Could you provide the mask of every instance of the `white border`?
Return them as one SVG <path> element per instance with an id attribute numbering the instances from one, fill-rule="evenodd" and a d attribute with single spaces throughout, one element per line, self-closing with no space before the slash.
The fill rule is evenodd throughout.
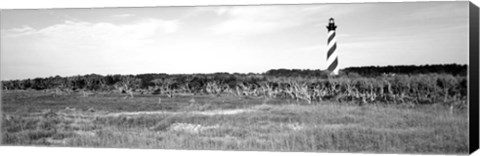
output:
<path id="1" fill-rule="evenodd" d="M 378 0 L 227 0 L 166 0 L 162 1 L 148 0 L 2 0 L 0 3 L 0 9 L 35 9 L 58 8 L 93 8 L 116 7 L 141 7 L 164 6 L 170 6 L 223 5 L 241 5 L 276 4 L 300 4 L 323 3 L 352 3 L 375 2 L 379 2 Z M 21 155 L 36 156 L 46 155 L 51 156 L 81 156 L 100 155 L 105 156 L 109 155 L 122 156 L 127 156 L 134 155 L 138 156 L 159 155 L 197 155 L 220 156 L 228 155 L 229 156 L 241 156 L 245 155 L 254 156 L 269 156 L 278 155 L 293 156 L 302 155 L 307 156 L 328 155 L 335 156 L 358 155 L 406 155 L 404 154 L 363 154 L 341 153 L 313 153 L 291 152 L 265 152 L 243 151 L 205 151 L 181 150 L 124 149 L 102 148 L 80 148 L 58 147 L 41 147 L 3 146 L 0 145 L 0 154 L 6 156 L 10 155 L 21 156 Z M 419 2 L 428 0 L 386 0 L 381 2 Z M 472 0 L 473 3 L 480 7 L 480 0 Z M 472 155 L 480 155 L 478 151 Z M 448 0 L 434 0 L 437 1 L 450 1 Z"/>
<path id="2" fill-rule="evenodd" d="M 56 8 L 86 8 L 119 7 L 141 7 L 164 6 L 184 6 L 207 5 L 247 5 L 270 4 L 300 4 L 323 3 L 353 3 L 376 2 L 414 2 L 429 1 L 427 0 L 385 0 L 381 1 L 375 0 L 227 0 L 229 1 L 223 0 L 165 0 L 161 1 L 151 0 L 2 0 L 0 4 L 0 9 L 33 9 Z M 436 1 L 467 1 L 465 0 L 433 0 Z M 480 0 L 471 0 L 478 6 Z"/>

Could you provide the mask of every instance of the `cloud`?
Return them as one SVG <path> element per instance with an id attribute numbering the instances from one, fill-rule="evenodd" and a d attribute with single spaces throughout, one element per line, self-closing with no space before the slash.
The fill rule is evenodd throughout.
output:
<path id="1" fill-rule="evenodd" d="M 217 14 L 218 15 L 222 15 L 228 11 L 228 7 L 221 7 L 219 8 L 215 10 L 214 10 Z"/>
<path id="2" fill-rule="evenodd" d="M 326 50 L 327 48 L 327 46 L 322 44 L 317 44 L 319 45 L 312 45 L 299 48 L 298 50 L 304 52 L 302 51 L 308 52 L 317 51 Z"/>
<path id="3" fill-rule="evenodd" d="M 19 28 L 14 28 L 6 30 L 2 30 L 2 34 L 5 34 L 5 37 L 18 37 L 30 35 L 40 35 L 49 38 L 57 38 L 68 39 L 83 38 L 108 39 L 124 38 L 137 39 L 147 38 L 153 36 L 157 34 L 168 34 L 176 32 L 178 29 L 178 21 L 171 21 L 148 18 L 137 21 L 131 24 L 127 24 L 121 25 L 111 23 L 103 22 L 94 23 L 78 21 L 70 21 L 68 20 L 63 23 L 54 25 L 38 30 L 28 26 L 23 26 Z"/>
<path id="4" fill-rule="evenodd" d="M 2 30 L 1 32 L 2 36 L 5 35 L 5 37 L 17 37 L 27 35 L 35 34 L 36 32 L 37 31 L 33 28 L 29 26 L 22 26 L 18 28 L 14 28 L 7 30 Z"/>
<path id="5" fill-rule="evenodd" d="M 441 2 L 439 3 L 432 3 L 435 5 L 431 5 L 431 2 L 429 7 L 422 7 L 421 9 L 415 10 L 404 16 L 407 19 L 438 19 L 436 18 L 444 19 L 446 16 L 451 18 L 449 19 L 451 20 L 455 20 L 458 18 L 465 18 L 465 14 L 469 13 L 468 12 L 467 8 L 468 6 L 468 2 L 461 3 L 453 2 Z M 430 3 L 425 3 L 428 4 Z M 447 11 L 444 10 L 449 10 Z"/>
<path id="6" fill-rule="evenodd" d="M 271 33 L 295 27 L 298 27 L 316 20 L 315 14 L 329 8 L 326 6 L 292 6 L 253 6 L 231 7 L 222 7 L 214 10 L 218 16 L 225 16 L 227 19 L 218 24 L 211 27 L 211 31 L 216 34 L 228 35 L 234 38 L 239 38 L 247 36 Z"/>
<path id="7" fill-rule="evenodd" d="M 170 21 L 148 18 L 136 21 L 130 24 L 116 24 L 104 22 L 95 23 L 78 21 L 65 21 L 64 23 L 53 25 L 39 30 L 26 26 L 2 31 L 2 36 L 15 38 L 24 37 L 20 39 L 30 39 L 35 38 L 36 43 L 32 43 L 31 48 L 36 47 L 45 51 L 69 51 L 73 53 L 71 49 L 75 49 L 87 51 L 98 51 L 103 50 L 108 52 L 111 51 L 117 51 L 117 52 L 129 50 L 138 49 L 145 45 L 153 42 L 154 38 L 175 33 L 179 27 L 177 21 Z"/>
<path id="8" fill-rule="evenodd" d="M 114 15 L 111 17 L 124 18 L 135 16 L 132 14 L 117 14 L 119 15 Z"/>
<path id="9" fill-rule="evenodd" d="M 58 73 L 69 75 L 81 73 L 98 72 L 102 69 L 107 72 L 113 67 L 123 68 L 121 67 L 129 68 L 125 61 L 134 59 L 139 54 L 147 52 L 155 52 L 157 43 L 156 39 L 174 35 L 179 30 L 179 22 L 149 18 L 134 21 L 128 24 L 118 24 L 103 22 L 67 21 L 40 29 L 36 29 L 29 26 L 24 26 L 10 29 L 2 30 L 2 44 L 9 45 L 2 48 L 2 55 L 10 58 L 5 62 L 3 59 L 1 64 L 7 66 L 12 74 L 17 72 L 15 64 L 19 64 L 25 73 L 42 73 L 45 75 L 51 74 L 53 68 Z M 34 64 L 37 66 L 26 66 L 30 64 Z M 63 66 L 58 69 L 58 65 Z"/>

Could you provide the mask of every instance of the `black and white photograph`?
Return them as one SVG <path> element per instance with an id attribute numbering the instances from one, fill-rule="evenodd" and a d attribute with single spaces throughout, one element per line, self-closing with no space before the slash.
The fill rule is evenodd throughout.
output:
<path id="1" fill-rule="evenodd" d="M 1 42 L 1 112 L 0 145 L 7 146 L 200 150 L 333 153 L 456 154 L 470 153 L 469 134 L 469 9 L 472 5 L 467 1 L 445 2 L 395 2 L 231 5 L 75 8 L 25 9 L 2 9 L 0 14 Z"/>

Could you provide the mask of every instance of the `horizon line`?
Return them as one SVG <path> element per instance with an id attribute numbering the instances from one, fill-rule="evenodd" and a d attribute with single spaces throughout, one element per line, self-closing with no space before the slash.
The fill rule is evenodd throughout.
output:
<path id="1" fill-rule="evenodd" d="M 162 72 L 154 73 L 149 73 L 129 74 L 103 74 L 91 73 L 87 74 L 67 75 L 62 75 L 64 76 L 59 75 L 55 75 L 43 77 L 24 78 L 22 79 L 10 79 L 0 80 L 3 81 L 8 81 L 23 80 L 43 78 L 60 77 L 64 78 L 71 77 L 81 76 L 94 75 L 106 76 L 115 75 L 120 75 L 124 76 L 131 75 L 135 76 L 149 74 L 156 74 L 177 75 L 191 75 L 206 74 L 204 75 L 213 74 L 225 73 L 230 74 L 264 74 L 269 71 L 272 70 L 279 70 L 283 69 L 288 70 L 300 70 L 323 71 L 327 71 L 327 69 L 308 69 L 288 68 L 277 68 L 275 69 L 270 69 L 266 71 L 258 73 L 256 72 L 226 72 L 218 71 L 220 72 L 202 73 L 160 73 Z M 380 66 L 376 65 L 362 66 L 351 66 L 342 68 L 340 71 L 344 70 L 348 68 L 352 68 L 373 67 L 388 67 L 393 66 L 391 67 L 406 66 L 415 66 L 419 67 L 421 66 L 442 65 L 464 65 L 468 66 L 468 64 L 450 63 L 447 63 L 443 64 L 425 64 L 417 65 L 413 64 L 407 65 L 408 64 L 402 65 L 390 65 Z"/>

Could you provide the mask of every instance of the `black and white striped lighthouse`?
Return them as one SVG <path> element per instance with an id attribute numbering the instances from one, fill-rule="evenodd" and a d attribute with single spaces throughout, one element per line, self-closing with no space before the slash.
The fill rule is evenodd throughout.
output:
<path id="1" fill-rule="evenodd" d="M 337 27 L 334 22 L 334 19 L 330 17 L 328 26 L 326 28 L 328 29 L 328 33 L 327 52 L 327 70 L 331 72 L 331 75 L 337 75 L 339 71 L 339 70 L 338 63 L 339 65 L 338 57 L 338 53 L 335 51 L 337 47 L 336 42 L 336 34 L 335 30 Z"/>

